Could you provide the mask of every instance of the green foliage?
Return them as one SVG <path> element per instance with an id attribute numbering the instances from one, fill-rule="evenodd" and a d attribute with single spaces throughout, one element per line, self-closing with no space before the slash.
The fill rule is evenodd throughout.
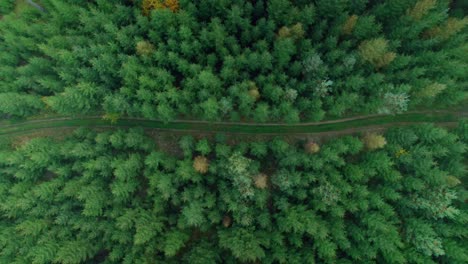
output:
<path id="1" fill-rule="evenodd" d="M 412 96 L 411 107 L 426 106 L 428 94 L 441 93 L 430 100 L 433 105 L 452 105 L 462 100 L 466 79 L 464 40 L 466 36 L 466 18 L 447 16 L 447 9 L 461 4 L 449 5 L 448 1 L 423 0 L 419 1 L 394 0 L 390 1 L 291 1 L 283 0 L 250 2 L 243 0 L 216 2 L 157 0 L 134 1 L 120 0 L 110 3 L 103 1 L 45 0 L 40 3 L 47 12 L 31 8 L 8 14 L 12 7 L 12 0 L 2 1 L 0 12 L 5 12 L 0 22 L 0 45 L 5 48 L 0 53 L 0 113 L 7 117 L 24 117 L 46 112 L 70 115 L 111 113 L 120 115 L 158 119 L 168 122 L 178 118 L 236 121 L 279 122 L 317 121 L 326 117 L 362 113 L 375 113 L 385 107 L 384 94 L 399 94 L 392 87 L 406 85 L 411 88 L 403 92 Z M 429 84 L 444 84 L 448 87 L 443 90 Z"/>
<path id="2" fill-rule="evenodd" d="M 382 107 L 379 111 L 381 113 L 390 114 L 401 113 L 406 111 L 408 106 L 409 98 L 409 96 L 405 93 L 386 93 L 383 98 L 384 103 Z"/>
<path id="3" fill-rule="evenodd" d="M 206 155 L 210 153 L 211 152 L 211 148 L 209 143 L 207 139 L 203 139 L 203 140 L 198 141 L 196 145 L 195 149 L 203 155 Z"/>
<path id="4" fill-rule="evenodd" d="M 3 15 L 10 13 L 14 8 L 15 4 L 15 0 L 5 0 L 0 3 L 0 14 Z"/>
<path id="5" fill-rule="evenodd" d="M 191 155 L 176 157 L 157 150 L 141 129 L 98 133 L 80 129 L 64 140 L 33 139 L 14 149 L 4 146 L 0 152 L 0 200 L 0 261 L 11 263 L 81 263 L 85 262 L 138 263 L 168 262 L 173 263 L 264 262 L 269 263 L 293 261 L 306 262 L 378 262 L 391 263 L 420 262 L 463 263 L 467 258 L 466 241 L 466 208 L 464 204 L 466 173 L 464 166 L 465 142 L 463 122 L 454 134 L 430 125 L 391 129 L 385 136 L 386 144 L 373 151 L 366 141 L 367 150 L 358 138 L 349 136 L 322 143 L 318 152 L 311 156 L 300 141 L 293 145 L 278 139 L 267 142 L 244 143 L 233 146 L 217 143 L 208 155 L 211 167 L 202 175 L 191 168 L 196 146 L 210 143 L 203 140 L 197 142 L 185 136 L 180 145 Z"/>
<path id="6" fill-rule="evenodd" d="M 419 94 L 421 97 L 426 98 L 432 98 L 436 96 L 444 90 L 446 89 L 447 85 L 438 83 L 432 83 L 434 84 L 430 84 L 423 88 Z"/>
<path id="7" fill-rule="evenodd" d="M 332 90 L 333 81 L 327 80 L 322 80 L 316 85 L 314 89 L 314 93 L 319 97 L 326 97 Z"/>
<path id="8" fill-rule="evenodd" d="M 252 160 L 248 159 L 238 152 L 234 152 L 227 160 L 227 172 L 233 183 L 234 188 L 238 190 L 243 198 L 251 198 L 254 194 L 253 184 L 253 180 L 251 174 L 251 166 Z"/>
<path id="9" fill-rule="evenodd" d="M 425 36 L 429 37 L 430 38 L 440 38 L 443 40 L 445 40 L 451 37 L 459 32 L 464 29 L 465 26 L 468 25 L 468 17 L 466 17 L 462 19 L 453 18 L 449 18 L 446 22 L 446 23 L 440 26 L 435 27 L 425 32 Z"/>
<path id="10" fill-rule="evenodd" d="M 373 39 L 366 41 L 362 42 L 359 47 L 359 51 L 362 58 L 373 65 L 378 69 L 382 67 L 386 66 L 392 62 L 396 58 L 396 54 L 392 52 L 388 52 L 388 41 L 382 38 Z"/>
<path id="11" fill-rule="evenodd" d="M 407 12 L 410 17 L 416 20 L 420 20 L 423 16 L 427 14 L 431 9 L 435 7 L 437 0 L 420 0 L 415 4 L 413 8 L 408 10 Z"/>
<path id="12" fill-rule="evenodd" d="M 116 113 L 109 113 L 104 115 L 103 115 L 102 119 L 110 121 L 111 124 L 116 124 L 120 117 L 120 115 Z"/>
<path id="13" fill-rule="evenodd" d="M 96 253 L 92 246 L 88 244 L 84 241 L 68 241 L 63 244 L 58 251 L 54 260 L 55 261 L 62 263 L 70 264 L 75 263 L 81 263 Z"/>
<path id="14" fill-rule="evenodd" d="M 263 234 L 259 234 L 252 229 L 238 228 L 234 228 L 227 230 L 222 230 L 217 233 L 220 239 L 220 246 L 223 248 L 229 249 L 236 258 L 243 262 L 248 261 L 252 261 L 259 260 L 265 257 L 265 253 L 262 247 L 262 239 L 260 236 Z"/>
<path id="15" fill-rule="evenodd" d="M 165 240 L 164 252 L 166 256 L 171 257 L 176 255 L 176 254 L 182 247 L 187 241 L 189 239 L 189 235 L 186 234 L 179 231 L 175 231 L 167 234 Z"/>
<path id="16" fill-rule="evenodd" d="M 43 102 L 38 98 L 34 96 L 30 95 L 13 93 L 0 93 L 0 112 L 2 115 L 18 117 L 24 117 L 32 114 L 37 113 L 38 110 L 43 108 L 44 106 Z"/>
<path id="17" fill-rule="evenodd" d="M 284 26 L 278 30 L 278 38 L 288 38 L 299 39 L 303 37 L 305 33 L 303 27 L 301 23 L 298 23 L 290 27 Z"/>
<path id="18" fill-rule="evenodd" d="M 441 189 L 435 189 L 434 191 L 428 192 L 424 195 L 413 197 L 413 207 L 422 211 L 430 217 L 436 218 L 444 218 L 446 217 L 451 218 L 455 218 L 460 212 L 455 208 L 450 205 L 456 197 L 455 192 L 451 190 Z M 449 181 L 446 182 L 449 184 Z"/>
<path id="19" fill-rule="evenodd" d="M 418 220 L 414 220 L 408 224 L 407 238 L 422 254 L 430 256 L 432 255 L 437 256 L 444 255 L 445 253 L 443 249 L 441 239 L 437 237 L 437 235 L 434 231 L 430 225 Z"/>
<path id="20" fill-rule="evenodd" d="M 467 263 L 466 149 L 468 126 L 465 120 L 452 132 L 429 125 L 392 129 L 384 135 L 370 134 L 362 138 L 346 137 L 318 143 L 279 140 L 233 144 L 219 136 L 215 142 L 185 135 L 168 155 L 139 129 L 101 133 L 80 129 L 62 140 L 44 138 L 0 144 L 0 263 L 373 263 Z M 0 2 L 0 118 L 21 118 L 44 113 L 101 115 L 112 123 L 125 116 L 159 119 L 168 122 L 178 118 L 231 121 L 282 122 L 317 121 L 326 117 L 357 113 L 397 113 L 425 104 L 448 105 L 461 101 L 466 84 L 466 18 L 460 11 L 460 2 L 426 0 L 356 1 L 332 0 L 302 1 L 277 0 L 265 1 L 166 0 L 110 1 L 42 0 L 46 13 L 33 8 L 14 11 L 14 0 Z"/>

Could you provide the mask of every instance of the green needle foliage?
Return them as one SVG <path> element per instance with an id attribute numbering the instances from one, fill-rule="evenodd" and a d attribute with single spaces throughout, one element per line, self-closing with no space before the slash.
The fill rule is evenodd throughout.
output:
<path id="1" fill-rule="evenodd" d="M 391 129 L 385 133 L 343 137 L 324 142 L 317 139 L 292 143 L 281 139 L 234 144 L 221 134 L 213 141 L 185 136 L 167 153 L 140 129 L 98 132 L 80 128 L 64 139 L 40 138 L 9 144 L 3 138 L 0 143 L 0 263 L 122 263 L 126 264 L 165 263 L 468 263 L 466 148 L 468 141 L 468 124 L 465 120 L 452 132 L 429 125 Z M 101 114 L 104 119 L 64 120 L 2 127 L 4 134 L 42 127 L 111 124 L 188 130 L 223 131 L 226 125 L 197 123 L 166 123 L 181 118 L 214 121 L 296 122 L 313 121 L 356 113 L 399 113 L 422 106 L 430 108 L 453 105 L 463 100 L 467 82 L 466 43 L 468 18 L 464 17 L 463 3 L 444 0 L 356 0 L 350 1 L 338 0 L 118 0 L 112 1 L 40 0 L 36 9 L 23 1 L 1 0 L 0 8 L 0 119 L 22 118 L 40 114 L 56 114 L 72 116 Z M 393 120 L 393 115 L 324 125 L 306 131 L 316 132 L 371 123 L 375 125 Z M 414 114 L 400 115 L 397 120 L 452 120 L 454 116 Z M 237 132 L 269 132 L 274 126 L 244 126 L 233 124 L 229 127 Z M 276 126 L 281 133 L 304 131 L 300 126 Z M 127 119 L 127 116 L 161 120 Z"/>
<path id="2" fill-rule="evenodd" d="M 310 121 L 356 113 L 398 112 L 413 108 L 453 105 L 462 100 L 468 74 L 466 70 L 466 19 L 457 11 L 452 18 L 449 7 L 454 6 L 445 0 L 393 0 L 379 1 L 357 0 L 353 1 L 329 0 L 304 1 L 300 0 L 217 1 L 211 0 L 125 0 L 105 1 L 41 0 L 44 12 L 19 1 L 3 0 L 0 6 L 0 115 L 6 117 L 25 117 L 45 111 L 69 115 L 101 113 L 122 116 L 135 116 L 169 121 L 179 118 L 211 120 L 252 120 L 258 122 L 278 121 L 287 122 Z M 387 109 L 394 95 L 403 95 L 405 107 Z"/>
<path id="3" fill-rule="evenodd" d="M 319 150 L 311 154 L 302 141 L 292 145 L 279 139 L 234 145 L 228 145 L 220 135 L 215 142 L 182 137 L 178 157 L 161 151 L 140 129 L 98 133 L 80 128 L 64 140 L 38 138 L 12 148 L 5 146 L 0 149 L 0 263 L 302 263 L 464 263 L 468 261 L 466 221 L 467 217 L 464 157 L 468 135 L 465 121 L 453 133 L 430 125 L 391 129 L 384 136 L 387 143 L 371 150 L 368 139 L 348 136 L 322 143 Z M 199 172 L 192 162 L 200 157 L 209 161 L 209 170 Z"/>

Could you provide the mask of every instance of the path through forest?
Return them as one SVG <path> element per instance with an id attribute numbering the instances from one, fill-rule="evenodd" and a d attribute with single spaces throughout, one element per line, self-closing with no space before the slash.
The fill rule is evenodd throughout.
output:
<path id="1" fill-rule="evenodd" d="M 18 121 L 9 121 L 0 123 L 0 135 L 7 135 L 19 133 L 23 134 L 32 131 L 40 129 L 63 129 L 73 127 L 84 127 L 116 128 L 139 127 L 149 129 L 195 133 L 222 133 L 274 135 L 297 134 L 318 134 L 327 135 L 350 134 L 363 131 L 384 129 L 393 126 L 397 126 L 428 122 L 436 123 L 445 126 L 454 126 L 461 118 L 468 118 L 468 111 L 460 111 L 456 112 L 444 111 L 422 111 L 420 112 L 409 112 L 404 114 L 394 115 L 367 115 L 341 119 L 316 122 L 309 122 L 292 124 L 278 123 L 254 123 L 232 122 L 217 122 L 186 120 L 178 120 L 167 123 L 157 120 L 137 118 L 123 118 L 112 124 L 98 116 L 72 117 L 53 117 L 42 119 L 37 119 Z"/>

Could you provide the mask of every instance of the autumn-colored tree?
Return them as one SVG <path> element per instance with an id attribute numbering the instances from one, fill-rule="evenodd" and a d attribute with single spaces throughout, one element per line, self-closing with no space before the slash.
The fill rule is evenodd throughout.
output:
<path id="1" fill-rule="evenodd" d="M 260 94 L 259 90 L 257 86 L 254 82 L 250 81 L 249 84 L 249 90 L 248 92 L 250 97 L 254 99 L 255 101 L 259 99 L 261 95 Z"/>
<path id="2" fill-rule="evenodd" d="M 177 12 L 178 11 L 180 7 L 179 5 L 179 1 L 177 0 L 165 0 L 164 2 L 164 6 L 168 8 L 173 12 Z"/>
<path id="3" fill-rule="evenodd" d="M 278 32 L 278 38 L 281 39 L 288 38 L 299 39 L 303 37 L 305 33 L 305 32 L 301 23 L 297 23 L 290 27 L 286 26 L 281 27 Z"/>
<path id="4" fill-rule="evenodd" d="M 359 47 L 359 52 L 362 58 L 373 65 L 378 69 L 383 67 L 391 63 L 396 57 L 396 53 L 388 51 L 388 41 L 383 38 L 377 38 L 362 42 Z"/>
<path id="5" fill-rule="evenodd" d="M 232 218 L 230 216 L 226 215 L 223 218 L 222 225 L 223 223 L 223 226 L 227 228 L 231 226 L 232 224 Z"/>
<path id="6" fill-rule="evenodd" d="M 367 149 L 372 150 L 383 148 L 386 144 L 387 143 L 385 137 L 381 135 L 374 133 L 367 133 L 363 138 L 363 142 Z"/>
<path id="7" fill-rule="evenodd" d="M 161 9 L 165 8 L 165 7 L 164 3 L 160 0 L 143 0 L 142 5 L 142 10 L 143 14 L 147 16 L 151 11 L 152 10 Z"/>
<path id="8" fill-rule="evenodd" d="M 148 41 L 142 41 L 144 40 L 137 42 L 136 47 L 136 52 L 138 55 L 147 56 L 154 52 L 155 49 L 153 44 L 152 44 Z"/>
<path id="9" fill-rule="evenodd" d="M 431 29 L 426 31 L 424 34 L 425 37 L 430 38 L 436 38 L 436 37 L 440 38 L 444 40 L 449 38 L 459 32 L 467 25 L 468 25 L 468 17 L 466 17 L 462 19 L 454 18 L 449 18 L 443 25 L 435 27 Z"/>
<path id="10" fill-rule="evenodd" d="M 291 36 L 296 39 L 300 39 L 304 37 L 305 33 L 303 26 L 301 23 L 296 23 L 290 28 Z"/>
<path id="11" fill-rule="evenodd" d="M 320 151 L 320 147 L 316 142 L 312 141 L 308 141 L 304 146 L 305 151 L 308 153 L 316 153 Z"/>
<path id="12" fill-rule="evenodd" d="M 265 189 L 268 185 L 268 176 L 266 174 L 262 173 L 261 173 L 254 176 L 254 184 L 257 188 L 261 189 Z"/>
<path id="13" fill-rule="evenodd" d="M 193 162 L 193 167 L 196 171 L 201 173 L 204 174 L 208 172 L 209 164 L 209 162 L 207 158 L 203 156 L 196 156 Z"/>
<path id="14" fill-rule="evenodd" d="M 412 8 L 407 11 L 408 16 L 409 16 L 415 20 L 419 20 L 425 15 L 429 12 L 429 10 L 433 8 L 436 5 L 437 1 L 438 0 L 420 0 Z"/>
<path id="15" fill-rule="evenodd" d="M 142 10 L 144 15 L 149 15 L 150 11 L 152 10 L 168 8 L 169 9 L 173 12 L 177 12 L 180 8 L 178 0 L 143 0 L 142 5 Z"/>
<path id="16" fill-rule="evenodd" d="M 106 113 L 106 114 L 102 116 L 103 121 L 104 120 L 107 120 L 111 122 L 111 124 L 115 124 L 120 119 L 121 115 L 118 113 Z"/>
<path id="17" fill-rule="evenodd" d="M 285 38 L 290 37 L 291 34 L 291 30 L 286 26 L 284 26 L 280 28 L 278 32 L 278 38 Z"/>
<path id="18" fill-rule="evenodd" d="M 447 85 L 439 83 L 433 83 L 428 85 L 421 90 L 418 95 L 422 97 L 428 98 L 432 98 L 436 96 L 441 92 L 446 89 Z"/>
<path id="19" fill-rule="evenodd" d="M 352 32 L 355 26 L 358 19 L 358 16 L 356 15 L 352 15 L 348 17 L 348 18 L 345 22 L 342 28 L 342 30 L 343 34 L 348 35 L 350 35 Z"/>

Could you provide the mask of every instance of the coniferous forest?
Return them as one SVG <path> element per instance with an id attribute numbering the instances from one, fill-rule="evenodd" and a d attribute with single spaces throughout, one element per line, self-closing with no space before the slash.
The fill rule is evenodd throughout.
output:
<path id="1" fill-rule="evenodd" d="M 161 152 L 154 142 L 137 129 L 98 133 L 82 129 L 60 142 L 44 138 L 35 139 L 13 150 L 4 149 L 0 154 L 1 189 L 0 258 L 2 263 L 232 263 L 247 262 L 280 263 L 464 263 L 468 260 L 467 243 L 467 191 L 460 183 L 467 180 L 462 159 L 468 138 L 468 123 L 462 123 L 453 133 L 428 124 L 410 128 L 397 128 L 387 131 L 385 146 L 351 136 L 343 137 L 321 146 L 319 151 L 288 143 L 280 139 L 229 146 L 221 135 L 215 141 L 197 140 L 190 136 L 182 137 L 179 144 L 181 152 L 178 157 Z"/>
<path id="2" fill-rule="evenodd" d="M 468 5 L 463 1 L 433 0 L 217 0 L 1 0 L 0 5 L 0 263 L 123 263 L 127 264 L 164 263 L 419 263 L 468 264 L 467 120 L 468 48 Z M 321 126 L 320 133 L 279 133 L 274 126 Z M 261 126 L 267 123 L 273 128 L 266 135 L 263 130 L 240 133 L 234 126 Z M 189 123 L 216 124 L 223 132 L 202 133 Z M 159 129 L 129 125 L 121 120 L 159 122 Z M 86 116 L 110 121 L 103 127 L 89 121 L 85 127 L 77 121 Z M 356 117 L 355 127 L 339 130 L 339 124 Z M 53 125 L 59 119 L 69 126 Z"/>
<path id="3" fill-rule="evenodd" d="M 28 9 L 20 14 L 5 15 L 0 25 L 2 52 L 0 56 L 0 114 L 19 118 L 47 110 L 68 115 L 102 112 L 122 116 L 135 116 L 170 121 L 180 117 L 208 120 L 240 120 L 297 122 L 313 121 L 355 113 L 399 113 L 418 106 L 453 105 L 463 99 L 462 93 L 467 84 L 466 59 L 466 25 L 468 21 L 463 15 L 450 16 L 448 0 L 394 0 L 390 1 L 348 0 L 271 0 L 266 1 L 226 0 L 170 0 L 116 1 L 42 0 L 44 11 Z M 8 0 L 4 0 L 3 9 L 8 9 Z"/>

